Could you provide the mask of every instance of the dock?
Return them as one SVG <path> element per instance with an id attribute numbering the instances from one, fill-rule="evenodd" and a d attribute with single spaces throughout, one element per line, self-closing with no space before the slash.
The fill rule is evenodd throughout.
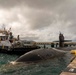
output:
<path id="1" fill-rule="evenodd" d="M 76 75 L 76 55 L 75 58 L 73 60 L 67 67 L 60 75 Z"/>

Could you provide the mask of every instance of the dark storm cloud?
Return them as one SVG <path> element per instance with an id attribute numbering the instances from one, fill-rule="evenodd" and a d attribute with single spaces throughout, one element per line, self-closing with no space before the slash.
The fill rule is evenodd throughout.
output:
<path id="1" fill-rule="evenodd" d="M 0 7 L 5 8 L 9 8 L 14 7 L 19 4 L 22 3 L 20 0 L 0 0 Z"/>
<path id="2" fill-rule="evenodd" d="M 24 5 L 30 7 L 28 6 L 35 8 L 51 8 L 52 6 L 55 7 L 53 6 L 58 6 L 58 5 L 63 3 L 64 2 L 66 1 L 64 0 L 65 1 L 61 0 L 0 0 L 0 6 L 2 7 L 6 7 L 4 8 L 9 7 L 9 8 L 12 7 L 19 5 L 24 4 Z"/>
<path id="3" fill-rule="evenodd" d="M 39 29 L 40 27 L 40 29 L 50 25 L 54 19 L 55 18 L 51 16 L 54 16 L 49 13 L 43 12 L 34 12 L 35 14 L 34 13 L 33 15 L 33 11 L 31 15 L 33 16 L 29 16 L 27 17 L 28 19 L 28 23 L 30 23 L 32 29 Z"/>
<path id="4" fill-rule="evenodd" d="M 55 37 L 59 35 L 58 34 L 57 32 L 61 31 L 66 34 L 64 35 L 68 38 L 70 37 L 75 40 L 75 37 L 73 37 L 76 33 L 76 28 L 75 30 L 76 26 L 76 0 L 0 0 L 0 17 L 1 21 L 0 23 L 7 23 L 9 28 L 10 26 L 11 25 L 14 29 L 16 33 L 16 26 L 17 28 L 19 33 L 21 32 L 20 28 L 21 29 L 28 33 L 29 31 L 34 31 L 32 32 L 38 35 L 33 37 L 38 37 L 37 39 L 41 40 L 45 40 L 44 41 L 49 39 L 53 40 L 51 39 L 55 39 L 58 37 Z M 28 35 L 33 38 L 32 36 Z M 31 32 L 29 33 L 33 34 Z M 50 33 L 51 31 L 51 35 Z M 26 37 L 28 37 L 27 35 Z M 21 28 L 22 27 L 24 28 Z M 49 35 L 51 36 L 48 36 Z"/>
<path id="5" fill-rule="evenodd" d="M 0 6 L 3 8 L 7 8 L 5 9 L 11 8 L 9 9 L 16 8 L 18 10 L 17 8 L 20 8 L 22 5 L 24 9 L 19 9 L 22 11 L 18 12 L 23 16 L 26 17 L 27 17 L 27 21 L 30 25 L 30 28 L 33 29 L 40 29 L 46 27 L 50 25 L 55 21 L 55 17 L 56 13 L 52 11 L 55 10 L 55 11 L 60 8 L 60 5 L 61 7 L 66 0 L 62 1 L 64 0 L 10 0 L 4 1 L 6 0 L 0 0 Z M 18 17 L 16 13 L 19 13 L 17 12 L 15 12 L 14 16 L 13 14 L 14 17 L 8 20 L 11 22 L 11 20 L 14 21 L 19 21 Z M 29 12 L 25 11 L 26 6 L 27 7 L 29 11 L 27 11 Z M 8 10 L 9 12 L 11 11 L 9 10 Z M 51 14 L 52 13 L 54 14 Z"/>

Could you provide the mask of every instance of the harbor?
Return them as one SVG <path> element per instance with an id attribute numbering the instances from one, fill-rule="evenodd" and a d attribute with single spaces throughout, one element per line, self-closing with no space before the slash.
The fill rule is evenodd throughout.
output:
<path id="1" fill-rule="evenodd" d="M 67 40 L 62 39 L 64 37 L 62 36 L 61 35 L 63 34 L 60 33 L 60 39 L 59 38 L 60 41 L 46 42 L 37 42 L 33 41 L 21 40 L 18 34 L 17 38 L 12 38 L 14 37 L 13 34 L 10 29 L 8 30 L 5 29 L 5 28 L 2 30 L 0 30 L 0 51 L 1 53 L 14 54 L 23 54 L 28 52 L 32 50 L 40 49 L 41 48 L 45 49 L 52 48 L 60 48 L 65 47 L 63 48 L 70 47 L 75 47 L 76 46 L 76 42 L 72 42 L 71 40 Z M 60 40 L 61 38 L 62 40 Z"/>
<path id="2" fill-rule="evenodd" d="M 76 57 L 70 53 L 72 49 L 73 50 L 75 51 L 76 49 L 76 42 L 72 42 L 72 40 L 65 40 L 64 36 L 61 32 L 59 35 L 59 39 L 58 41 L 48 42 L 37 42 L 33 41 L 21 40 L 19 35 L 18 34 L 17 38 L 13 38 L 13 33 L 9 30 L 8 32 L 4 27 L 4 30 L 0 30 L 0 53 L 4 55 L 8 54 L 14 56 L 14 55 L 18 57 L 16 58 L 18 59 L 12 60 L 13 62 L 12 64 L 12 61 L 11 64 L 13 65 L 7 64 L 10 65 L 12 67 L 14 64 L 13 63 L 26 63 L 29 65 L 32 63 L 40 65 L 40 63 L 41 63 L 46 60 L 46 64 L 48 60 L 49 61 L 52 61 L 49 63 L 51 63 L 58 60 L 59 61 L 61 62 L 59 63 L 55 63 L 58 64 L 62 63 L 61 60 L 61 58 L 69 58 L 68 63 L 66 63 L 65 67 L 59 71 L 58 75 L 60 74 L 61 75 L 68 75 L 66 74 L 72 75 L 72 74 L 74 75 L 75 73 L 74 74 L 75 70 L 74 71 L 75 67 L 74 65 L 76 64 Z M 66 67 L 69 63 L 69 65 L 66 69 Z M 57 65 L 56 67 L 58 67 Z M 62 74 L 61 72 L 62 70 Z M 53 74 L 55 75 L 55 73 Z M 23 64 L 22 65 L 23 67 Z M 5 66 L 6 68 L 6 65 Z"/>
<path id="3" fill-rule="evenodd" d="M 76 75 L 76 0 L 0 0 L 0 75 Z"/>
<path id="4" fill-rule="evenodd" d="M 59 41 L 49 42 L 37 42 L 33 41 L 21 40 L 18 34 L 17 38 L 9 38 L 14 35 L 11 34 L 13 33 L 9 31 L 9 34 L 5 34 L 8 33 L 4 28 L 4 30 L 0 32 L 1 33 L 0 38 L 1 39 L 0 42 L 0 53 L 5 56 L 6 55 L 7 57 L 9 53 L 9 56 L 11 57 L 10 55 L 15 56 L 17 57 L 14 59 L 13 60 L 11 59 L 12 61 L 20 62 L 24 63 L 23 62 L 27 63 L 26 62 L 30 63 L 27 65 L 33 66 L 33 64 L 32 63 L 36 64 L 35 65 L 34 64 L 35 68 L 37 63 L 39 65 L 43 64 L 41 63 L 44 62 L 46 59 L 46 63 L 48 64 L 50 61 L 50 64 L 54 65 L 52 66 L 54 67 L 59 67 L 58 73 L 57 75 L 65 75 L 69 74 L 70 75 L 70 72 L 67 73 L 66 71 L 67 69 L 66 66 L 71 62 L 69 61 L 75 62 L 76 59 L 75 58 L 71 59 L 73 57 L 70 52 L 71 50 L 75 50 L 76 48 L 76 43 L 71 41 L 72 40 L 65 40 L 65 38 L 62 38 L 65 36 L 62 36 L 61 32 L 59 35 Z M 14 69 L 14 67 L 14 66 L 11 62 L 11 64 L 8 64 L 8 60 L 7 63 L 6 64 L 3 68 L 2 66 L 3 69 L 0 69 L 1 75 L 4 71 L 5 74 L 4 68 L 8 66 L 9 66 L 13 67 L 13 69 L 11 70 L 15 70 L 16 67 L 17 70 L 17 68 L 16 64 Z M 26 64 L 22 64 L 21 66 L 19 65 L 18 64 L 19 68 L 20 70 L 21 68 L 22 67 Z M 52 68 L 53 71 L 57 71 L 57 69 L 58 68 Z M 68 61 L 67 63 L 61 61 L 65 60 L 64 61 L 66 60 L 67 62 L 67 59 L 70 59 Z M 8 67 L 7 71 L 6 69 L 7 73 L 8 74 L 10 67 Z M 66 65 L 62 68 L 60 68 L 59 66 L 61 66 L 64 65 L 62 64 Z M 59 61 L 60 63 L 56 63 L 52 64 L 53 62 L 57 62 Z M 50 74 L 51 70 L 49 70 L 47 74 Z M 44 65 L 45 67 L 46 65 L 45 63 L 44 63 L 43 63 Z M 45 69 L 41 69 L 43 72 L 44 70 Z M 38 63 L 38 60 L 42 60 L 40 61 Z M 54 75 L 56 75 L 55 73 L 53 72 Z M 0 59 L 4 60 L 3 58 Z M 11 73 L 13 74 L 16 72 Z M 30 71 L 28 74 L 31 73 Z M 9 60 L 10 62 L 10 59 L 7 59 Z M 58 66 L 57 65 L 58 64 L 60 65 Z M 63 70 L 65 69 L 66 67 L 66 70 Z M 37 72 L 39 72 L 40 75 L 40 71 Z M 46 72 L 42 73 L 44 74 Z M 22 55 L 21 57 L 19 56 Z M 73 65 L 75 64 L 74 62 Z M 63 71 L 62 73 L 60 72 Z M 64 58 L 68 58 L 66 59 Z M 61 63 L 62 63 L 61 65 L 60 64 Z M 32 65 L 30 65 L 31 63 Z M 38 70 L 38 66 L 37 69 Z M 53 70 L 54 69 L 56 70 Z"/>

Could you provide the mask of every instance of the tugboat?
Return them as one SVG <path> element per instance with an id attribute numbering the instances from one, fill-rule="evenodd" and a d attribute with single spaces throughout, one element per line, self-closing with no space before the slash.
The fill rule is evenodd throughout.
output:
<path id="1" fill-rule="evenodd" d="M 38 45 L 37 47 L 34 41 L 30 42 L 32 41 L 24 41 L 20 40 L 19 36 L 18 34 L 17 38 L 14 38 L 12 33 L 9 29 L 9 31 L 5 30 L 5 27 L 4 30 L 0 30 L 0 52 L 3 53 L 16 54 L 21 55 L 32 50 L 40 48 Z"/>

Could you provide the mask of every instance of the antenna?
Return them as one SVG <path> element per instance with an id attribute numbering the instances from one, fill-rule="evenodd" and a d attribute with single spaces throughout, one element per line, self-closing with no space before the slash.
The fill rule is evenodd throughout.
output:
<path id="1" fill-rule="evenodd" d="M 61 34 L 61 31 L 59 31 L 59 34 Z"/>
<path id="2" fill-rule="evenodd" d="M 11 30 L 11 26 L 8 30 L 9 33 Z"/>
<path id="3" fill-rule="evenodd" d="M 11 31 L 11 27 L 10 26 L 9 31 Z"/>
<path id="4" fill-rule="evenodd" d="M 4 29 L 4 31 L 6 27 L 4 23 L 2 26 L 2 29 Z"/>

